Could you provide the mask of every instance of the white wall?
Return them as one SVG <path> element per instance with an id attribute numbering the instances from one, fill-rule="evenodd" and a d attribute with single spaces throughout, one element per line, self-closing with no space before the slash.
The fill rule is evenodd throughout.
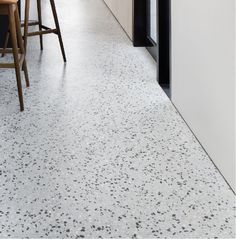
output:
<path id="1" fill-rule="evenodd" d="M 38 19 L 37 12 L 37 7 L 36 0 L 32 0 L 34 1 L 30 1 L 30 10 L 29 19 L 32 20 L 36 20 Z M 25 8 L 25 1 L 21 1 L 21 12 L 22 20 L 24 20 Z"/>
<path id="2" fill-rule="evenodd" d="M 235 93 L 236 95 L 235 60 L 235 17 L 236 5 L 235 0 L 172 0 L 172 100 L 189 125 L 205 148 L 226 179 L 235 190 L 235 180 L 236 140 L 235 138 L 236 110 Z"/>
<path id="3" fill-rule="evenodd" d="M 133 37 L 133 0 L 104 0 L 104 1 L 110 9 L 123 28 L 126 32 L 132 41 Z"/>

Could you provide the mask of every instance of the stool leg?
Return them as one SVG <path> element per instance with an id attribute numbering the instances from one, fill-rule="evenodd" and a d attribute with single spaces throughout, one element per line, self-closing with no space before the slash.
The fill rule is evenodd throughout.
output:
<path id="1" fill-rule="evenodd" d="M 20 20 L 19 15 L 18 9 L 16 9 L 15 12 L 15 19 L 17 34 L 17 38 L 19 46 L 21 53 L 22 54 L 24 55 L 23 68 L 23 69 L 25 76 L 26 86 L 29 87 L 29 80 L 27 67 L 25 51 L 22 37 L 21 28 Z"/>
<path id="2" fill-rule="evenodd" d="M 24 109 L 23 97 L 22 90 L 21 80 L 20 71 L 20 66 L 18 56 L 18 47 L 16 33 L 16 29 L 14 13 L 14 7 L 16 7 L 12 4 L 10 5 L 9 6 L 9 21 L 10 33 L 12 41 L 13 52 L 15 68 L 17 83 L 18 91 L 20 106 L 20 110 L 23 111 Z"/>
<path id="3" fill-rule="evenodd" d="M 25 12 L 24 27 L 24 47 L 26 53 L 27 50 L 27 42 L 28 32 L 29 16 L 30 0 L 26 0 L 25 3 Z"/>
<path id="4" fill-rule="evenodd" d="M 57 31 L 57 35 L 58 35 L 60 45 L 62 54 L 63 56 L 64 62 L 68 61 L 66 60 L 66 56 L 65 52 L 62 38 L 61 34 L 60 27 L 57 14 L 54 0 L 50 0 L 52 10 L 53 14 L 56 27 Z"/>
<path id="5" fill-rule="evenodd" d="M 42 20 L 41 5 L 41 0 L 37 0 L 37 5 L 38 17 L 39 27 L 39 31 L 42 31 Z M 39 35 L 40 41 L 40 49 L 43 50 L 43 35 Z"/>

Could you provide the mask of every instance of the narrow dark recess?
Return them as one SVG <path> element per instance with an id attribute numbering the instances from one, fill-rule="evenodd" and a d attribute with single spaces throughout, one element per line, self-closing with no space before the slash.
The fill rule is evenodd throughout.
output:
<path id="1" fill-rule="evenodd" d="M 158 60 L 159 68 L 159 84 L 165 87 L 169 87 L 170 83 L 170 0 L 159 0 L 159 22 L 158 26 L 159 30 L 158 36 L 159 40 L 159 62 Z"/>
<path id="2" fill-rule="evenodd" d="M 8 29 L 8 17 L 6 16 L 0 16 L 0 47 L 3 47 L 5 36 Z M 18 4 L 20 10 L 20 8 L 20 1 L 18 1 Z M 19 10 L 19 15 L 20 13 L 20 12 Z"/>

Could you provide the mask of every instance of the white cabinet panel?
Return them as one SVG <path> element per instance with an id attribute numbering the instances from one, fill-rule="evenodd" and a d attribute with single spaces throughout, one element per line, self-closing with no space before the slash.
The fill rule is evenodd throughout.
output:
<path id="1" fill-rule="evenodd" d="M 107 5 L 110 9 L 121 25 L 131 39 L 133 39 L 133 0 L 104 0 Z"/>
<path id="2" fill-rule="evenodd" d="M 235 162 L 236 158 L 235 125 L 236 124 L 235 111 L 236 104 L 235 99 L 235 40 L 235 0 L 172 0 L 172 96 L 173 102 L 176 106 L 209 154 L 226 179 L 235 190 Z"/>

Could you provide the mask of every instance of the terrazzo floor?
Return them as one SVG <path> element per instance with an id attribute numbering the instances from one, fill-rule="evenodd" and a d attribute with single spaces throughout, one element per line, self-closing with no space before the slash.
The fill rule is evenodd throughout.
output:
<path id="1" fill-rule="evenodd" d="M 131 43 L 119 25 L 101 0 L 70 0 L 68 5 L 64 0 L 56 0 L 57 6 L 62 28 L 68 60 L 67 65 L 63 64 L 56 36 L 45 36 L 45 51 L 40 54 L 38 39 L 30 39 L 28 53 L 28 61 L 31 84 L 29 89 L 24 89 L 25 111 L 21 114 L 19 110 L 14 71 L 1 70 L 0 75 L 0 232 L 0 238 L 163 238 L 235 238 L 235 196 L 196 140 L 157 83 L 155 63 L 144 48 L 133 48 Z M 43 0 L 43 14 L 49 24 L 51 20 L 48 2 Z"/>

